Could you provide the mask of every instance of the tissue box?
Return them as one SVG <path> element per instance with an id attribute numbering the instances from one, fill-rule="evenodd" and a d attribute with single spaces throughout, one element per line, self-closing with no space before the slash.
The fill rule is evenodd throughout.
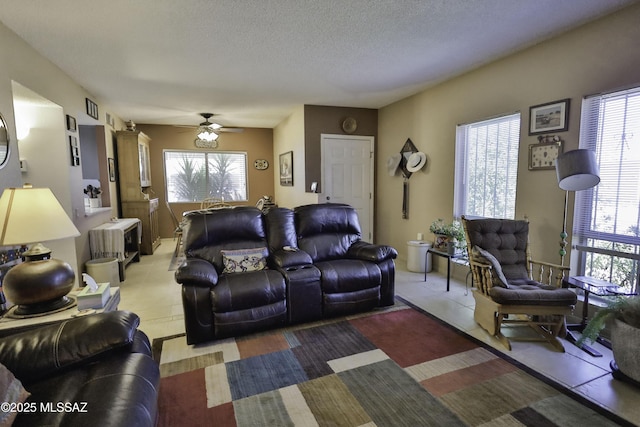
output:
<path id="1" fill-rule="evenodd" d="M 97 309 L 104 308 L 110 297 L 110 283 L 98 283 L 98 288 L 96 291 L 92 291 L 89 286 L 86 286 L 78 293 L 77 298 L 78 310 L 91 309 L 89 308 Z"/>

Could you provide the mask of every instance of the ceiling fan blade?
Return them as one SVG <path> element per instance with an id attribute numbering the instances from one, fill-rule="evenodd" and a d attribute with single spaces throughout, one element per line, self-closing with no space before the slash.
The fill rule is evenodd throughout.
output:
<path id="1" fill-rule="evenodd" d="M 223 127 L 216 129 L 216 132 L 239 133 L 242 133 L 244 130 L 244 128 L 234 127 L 224 127 L 223 125 Z"/>

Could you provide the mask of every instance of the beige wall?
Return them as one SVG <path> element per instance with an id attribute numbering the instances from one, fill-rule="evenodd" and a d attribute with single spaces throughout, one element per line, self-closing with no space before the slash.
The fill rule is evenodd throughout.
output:
<path id="1" fill-rule="evenodd" d="M 516 212 L 518 219 L 527 216 L 531 223 L 530 238 L 535 258 L 559 263 L 559 235 L 562 225 L 564 193 L 558 188 L 554 170 L 528 171 L 528 146 L 537 142 L 536 136 L 527 136 L 529 106 L 567 98 L 571 98 L 569 130 L 559 134 L 565 142 L 565 151 L 578 148 L 581 100 L 583 96 L 632 84 L 640 84 L 640 50 L 637 45 L 640 40 L 640 4 L 611 16 L 486 66 L 381 109 L 379 113 L 379 138 L 377 162 L 377 201 L 376 205 L 378 242 L 390 244 L 398 249 L 402 258 L 406 258 L 407 242 L 421 232 L 430 240 L 429 225 L 439 217 L 451 219 L 453 207 L 455 137 L 456 125 L 517 111 L 522 113 L 522 129 L 520 142 Z M 384 174 L 386 159 L 401 148 L 407 138 L 411 138 L 419 150 L 427 153 L 428 165 L 410 178 L 409 219 L 401 219 L 402 177 Z"/>
<path id="2" fill-rule="evenodd" d="M 217 150 L 247 152 L 248 182 L 248 201 L 231 204 L 255 205 L 259 198 L 265 195 L 274 196 L 274 174 L 277 169 L 277 163 L 273 162 L 273 130 L 261 128 L 246 128 L 242 133 L 222 133 L 219 138 Z M 194 144 L 196 129 L 175 126 L 138 124 L 137 129 L 143 132 L 151 138 L 150 147 L 150 153 L 152 188 L 160 203 L 160 237 L 172 237 L 174 229 L 170 214 L 165 205 L 166 196 L 164 175 L 163 154 L 164 150 L 171 149 L 198 150 Z M 186 211 L 200 208 L 200 203 L 172 203 L 172 209 L 178 218 Z M 253 162 L 258 159 L 267 159 L 270 163 L 269 168 L 265 170 L 256 170 Z"/>
<path id="3" fill-rule="evenodd" d="M 50 187 L 81 233 L 77 238 L 48 243 L 55 257 L 70 263 L 76 272 L 76 281 L 83 268 L 84 262 L 89 259 L 88 229 L 109 220 L 111 215 L 110 211 L 94 216 L 85 216 L 82 188 L 82 175 L 79 167 L 71 167 L 69 157 L 68 133 L 64 128 L 65 113 L 76 118 L 78 124 L 93 125 L 104 124 L 105 113 L 109 111 L 109 106 L 87 92 L 56 66 L 43 57 L 4 25 L 0 22 L 0 54 L 3 59 L 0 68 L 0 111 L 7 121 L 10 138 L 10 156 L 6 165 L 0 169 L 0 191 L 8 187 L 21 187 L 26 179 L 19 170 L 19 158 L 24 156 L 36 168 L 40 160 L 29 154 L 29 150 L 40 158 L 47 158 L 47 167 L 30 170 L 29 180 L 35 187 Z M 20 145 L 16 140 L 15 122 L 18 111 L 14 112 L 13 101 L 14 89 L 22 87 L 47 100 L 53 107 L 53 112 L 58 118 L 56 126 L 51 126 L 49 114 L 40 115 L 37 111 L 43 109 L 24 107 L 34 115 L 27 117 L 33 127 L 32 143 L 36 138 L 43 142 L 40 147 L 25 147 L 22 154 Z M 91 119 L 85 112 L 85 100 L 88 96 L 99 104 L 100 120 Z M 117 127 L 122 122 L 116 117 Z"/>
<path id="4" fill-rule="evenodd" d="M 305 120 L 304 107 L 301 105 L 295 108 L 292 114 L 280 123 L 274 129 L 274 141 L 273 164 L 275 168 L 274 173 L 275 202 L 281 207 L 293 208 L 300 205 L 317 203 L 317 194 L 305 192 L 305 148 L 304 144 L 305 132 Z M 293 151 L 294 162 L 293 166 L 294 186 L 281 186 L 279 180 L 279 155 L 289 151 Z"/>

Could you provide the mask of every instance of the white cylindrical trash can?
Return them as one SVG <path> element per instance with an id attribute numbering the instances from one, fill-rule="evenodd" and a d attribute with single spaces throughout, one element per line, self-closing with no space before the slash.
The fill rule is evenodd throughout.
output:
<path id="1" fill-rule="evenodd" d="M 119 286 L 120 281 L 119 270 L 119 266 L 117 258 L 96 258 L 85 263 L 87 274 L 94 278 L 97 283 L 110 283 L 111 287 Z"/>
<path id="2" fill-rule="evenodd" d="M 431 264 L 431 254 L 427 254 L 427 250 L 431 248 L 431 243 L 417 240 L 407 241 L 408 247 L 407 267 L 409 271 L 416 272 L 425 272 L 430 272 L 432 267 Z"/>

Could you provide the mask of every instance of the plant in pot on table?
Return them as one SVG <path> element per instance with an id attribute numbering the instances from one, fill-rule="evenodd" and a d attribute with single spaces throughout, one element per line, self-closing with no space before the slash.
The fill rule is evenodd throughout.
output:
<path id="1" fill-rule="evenodd" d="M 640 347 L 640 297 L 636 296 L 626 297 L 620 296 L 611 301 L 606 307 L 599 309 L 595 315 L 591 318 L 578 341 L 578 346 L 587 341 L 596 341 L 601 330 L 609 323 L 611 329 L 611 342 L 614 360 L 620 372 L 637 382 L 640 382 L 640 359 L 637 352 Z"/>
<path id="2" fill-rule="evenodd" d="M 464 231 L 461 223 L 455 220 L 450 223 L 446 223 L 441 217 L 432 223 L 429 230 L 435 235 L 434 245 L 434 249 L 451 254 L 451 255 L 463 252 L 466 250 L 466 244 Z"/>
<path id="3" fill-rule="evenodd" d="M 100 207 L 100 203 L 101 199 L 99 199 L 99 194 L 101 194 L 101 190 L 100 187 L 94 187 L 93 185 L 89 185 L 82 191 L 89 196 L 89 207 L 94 208 Z"/>

